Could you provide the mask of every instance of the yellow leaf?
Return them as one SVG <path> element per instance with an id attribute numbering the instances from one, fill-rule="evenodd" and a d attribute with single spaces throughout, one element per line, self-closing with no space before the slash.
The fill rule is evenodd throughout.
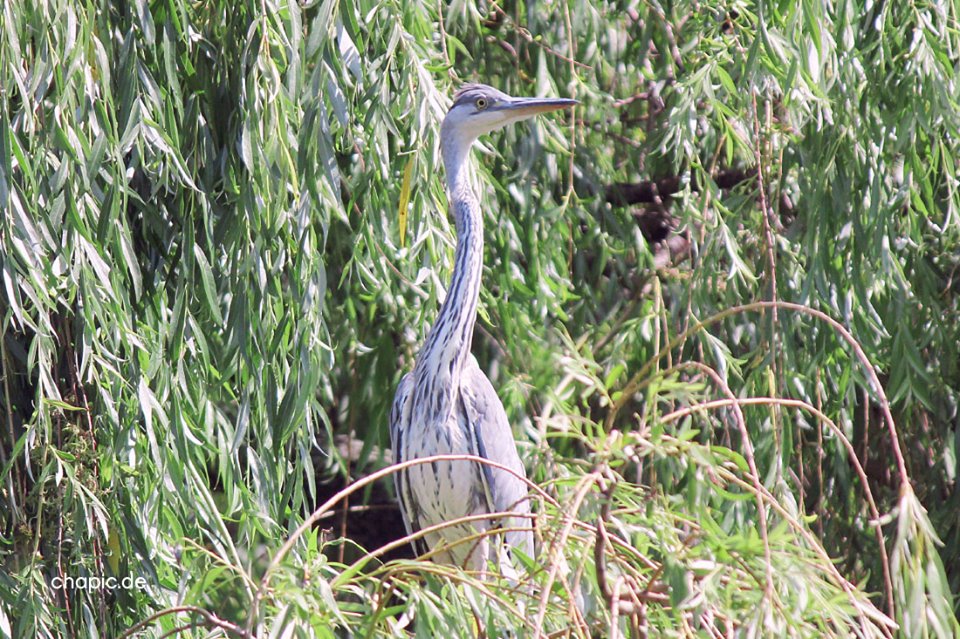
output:
<path id="1" fill-rule="evenodd" d="M 107 554 L 107 560 L 113 575 L 118 575 L 120 571 L 120 563 L 121 549 L 119 536 L 115 527 L 111 525 L 107 544 L 109 551 Z"/>
<path id="2" fill-rule="evenodd" d="M 398 212 L 399 226 L 400 246 L 403 247 L 405 243 L 406 228 L 407 222 L 407 212 L 410 199 L 413 164 L 414 156 L 411 154 L 406 164 L 402 181 Z"/>

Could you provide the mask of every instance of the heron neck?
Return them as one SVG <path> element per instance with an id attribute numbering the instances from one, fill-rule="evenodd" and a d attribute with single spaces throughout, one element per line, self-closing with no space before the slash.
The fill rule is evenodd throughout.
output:
<path id="1" fill-rule="evenodd" d="M 429 332 L 417 363 L 417 373 L 421 380 L 433 378 L 435 393 L 430 400 L 433 415 L 444 415 L 452 405 L 453 394 L 459 387 L 460 375 L 471 348 L 481 282 L 483 245 L 482 217 L 478 199 L 465 169 L 467 156 L 454 159 L 445 154 L 447 170 L 448 194 L 458 233 L 453 274 L 445 298 L 435 322 Z"/>

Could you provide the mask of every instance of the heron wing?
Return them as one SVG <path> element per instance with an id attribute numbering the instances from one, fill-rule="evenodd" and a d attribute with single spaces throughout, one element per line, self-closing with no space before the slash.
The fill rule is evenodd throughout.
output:
<path id="1" fill-rule="evenodd" d="M 478 455 L 507 467 L 523 478 L 526 472 L 518 454 L 512 431 L 503 406 L 492 385 L 471 354 L 465 363 L 461 380 L 461 395 L 468 418 L 474 425 L 475 446 Z M 527 486 L 520 478 L 506 471 L 483 465 L 482 474 L 491 511 L 512 511 L 526 513 L 530 511 Z M 533 536 L 531 530 L 508 534 L 508 547 L 519 547 L 530 557 L 533 553 Z M 506 523 L 510 526 L 529 526 L 530 522 L 524 518 Z"/>
<path id="2" fill-rule="evenodd" d="M 398 386 L 392 406 L 389 419 L 389 429 L 394 462 L 399 463 L 407 460 L 406 447 L 406 436 L 409 432 L 410 411 L 408 406 L 414 385 L 414 377 L 413 373 L 406 373 Z M 407 534 L 411 535 L 420 530 L 419 518 L 415 509 L 415 502 L 410 493 L 409 474 L 408 470 L 401 470 L 393 473 L 395 489 L 402 517 Z M 414 547 L 417 553 L 421 554 L 426 551 L 423 539 L 414 541 Z"/>

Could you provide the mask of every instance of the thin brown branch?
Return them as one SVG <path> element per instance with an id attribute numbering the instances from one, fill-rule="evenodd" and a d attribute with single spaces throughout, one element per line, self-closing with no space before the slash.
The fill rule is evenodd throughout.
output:
<path id="1" fill-rule="evenodd" d="M 615 108 L 620 108 L 628 105 L 636 101 L 644 101 L 648 100 L 650 96 L 649 92 L 644 91 L 628 97 L 621 99 L 615 101 L 612 106 Z"/>
<path id="2" fill-rule="evenodd" d="M 178 606 L 159 611 L 127 629 L 124 633 L 120 635 L 120 639 L 131 637 L 148 627 L 153 622 L 165 616 L 173 614 L 187 613 L 199 616 L 203 619 L 203 625 L 208 628 L 219 628 L 232 635 L 245 638 L 252 637 L 252 635 L 236 624 L 222 619 L 205 609 L 193 606 Z M 180 629 L 187 629 L 195 626 L 194 625 L 180 626 Z"/>
<path id="3" fill-rule="evenodd" d="M 605 188 L 605 200 L 613 206 L 626 206 L 643 203 L 654 203 L 659 199 L 670 196 L 680 191 L 684 186 L 684 176 L 668 176 L 657 179 L 631 183 L 616 183 Z M 753 179 L 758 175 L 755 167 L 745 169 L 727 169 L 716 172 L 712 178 L 719 188 L 727 190 L 745 181 Z M 701 187 L 694 173 L 690 178 L 689 188 L 695 192 L 699 192 Z"/>
<path id="4" fill-rule="evenodd" d="M 601 511 L 597 520 L 594 550 L 594 557 L 598 586 L 602 595 L 607 603 L 613 617 L 620 615 L 639 615 L 642 607 L 651 600 L 666 605 L 669 601 L 669 596 L 658 588 L 648 588 L 639 593 L 635 587 L 630 589 L 631 600 L 625 600 L 620 597 L 621 582 L 615 583 L 613 589 L 609 584 L 606 573 L 606 551 L 610 538 L 604 523 L 609 520 L 613 493 L 616 487 L 616 481 L 612 473 L 608 473 L 601 491 L 603 499 L 601 503 Z"/>
<path id="5" fill-rule="evenodd" d="M 513 469 L 485 458 L 473 455 L 435 455 L 397 463 L 366 476 L 349 485 L 331 497 L 318 508 L 294 530 L 273 557 L 266 569 L 251 604 L 246 626 L 247 632 L 251 633 L 257 618 L 261 601 L 267 597 L 269 581 L 285 556 L 292 550 L 298 539 L 338 503 L 351 494 L 387 476 L 413 466 L 442 461 L 469 461 L 489 466 L 512 475 L 526 484 L 531 491 L 556 507 L 561 508 L 553 498 L 537 485 Z M 442 525 L 449 525 L 456 522 L 447 522 Z M 482 516 L 489 518 L 490 513 Z M 461 521 L 471 518 L 466 516 Z"/>
<path id="6" fill-rule="evenodd" d="M 667 348 L 654 355 L 623 387 L 620 398 L 613 404 L 605 420 L 606 430 L 611 430 L 620 410 L 642 386 L 651 369 L 662 358 L 694 334 L 728 317 L 744 313 L 760 311 L 775 306 L 781 309 L 797 312 L 814 318 L 829 325 L 853 351 L 855 358 L 861 365 L 870 389 L 874 393 L 887 426 L 895 462 L 898 470 L 901 493 L 913 490 L 902 451 L 896 426 L 884 388 L 872 363 L 857 340 L 846 327 L 826 313 L 805 305 L 782 301 L 763 301 L 741 305 L 723 310 L 704 320 L 699 321 L 672 340 Z"/>

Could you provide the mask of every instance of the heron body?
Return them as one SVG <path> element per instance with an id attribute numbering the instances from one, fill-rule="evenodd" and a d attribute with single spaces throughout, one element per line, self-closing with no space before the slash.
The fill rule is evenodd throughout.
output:
<path id="1" fill-rule="evenodd" d="M 471 145 L 481 135 L 542 113 L 574 105 L 577 101 L 564 99 L 514 98 L 485 85 L 469 84 L 458 91 L 441 127 L 441 149 L 446 172 L 447 192 L 458 235 L 453 275 L 445 299 L 419 353 L 413 370 L 404 376 L 396 393 L 390 417 L 390 432 L 395 461 L 399 462 L 441 454 L 467 454 L 483 457 L 511 469 L 515 474 L 471 461 L 442 461 L 415 465 L 393 475 L 407 534 L 466 516 L 511 511 L 521 516 L 502 519 L 476 520 L 430 532 L 414 544 L 419 555 L 433 550 L 435 559 L 482 571 L 489 560 L 499 565 L 516 548 L 531 557 L 534 548 L 529 519 L 522 516 L 530 511 L 525 483 L 519 478 L 525 475 L 504 409 L 492 386 L 470 352 L 481 283 L 483 248 L 482 211 L 472 182 L 468 162 Z M 464 543 L 465 538 L 498 527 L 528 529 L 507 531 L 494 542 L 486 535 Z"/>

